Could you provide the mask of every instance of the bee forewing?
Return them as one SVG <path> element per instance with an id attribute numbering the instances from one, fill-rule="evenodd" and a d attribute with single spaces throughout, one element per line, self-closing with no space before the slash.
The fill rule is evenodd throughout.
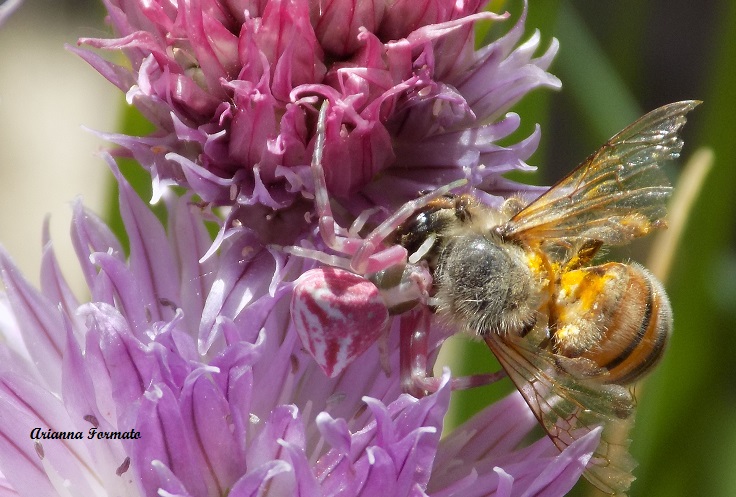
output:
<path id="1" fill-rule="evenodd" d="M 671 187 L 660 166 L 662 162 L 678 157 L 683 143 L 678 133 L 686 121 L 685 115 L 700 103 L 699 101 L 683 101 L 661 107 L 647 114 L 616 135 L 568 175 L 513 217 L 501 231 L 505 237 L 530 241 L 592 239 L 601 241 L 606 244 L 619 245 L 646 234 L 653 228 L 660 225 L 666 213 L 666 203 L 671 193 Z"/>
<path id="2" fill-rule="evenodd" d="M 565 358 L 529 345 L 521 337 L 491 333 L 484 336 L 487 344 L 524 398 L 555 445 L 561 450 L 597 427 L 602 426 L 601 440 L 583 475 L 600 490 L 613 495 L 625 494 L 634 478 L 631 472 L 636 465 L 628 450 L 629 443 L 628 434 L 632 425 L 635 400 L 632 393 L 625 387 L 586 380 L 585 376 L 591 366 L 588 361 Z"/>

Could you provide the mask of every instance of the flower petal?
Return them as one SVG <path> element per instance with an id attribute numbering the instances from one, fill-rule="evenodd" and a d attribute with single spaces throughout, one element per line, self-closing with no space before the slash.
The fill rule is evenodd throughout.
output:
<path id="1" fill-rule="evenodd" d="M 170 244 L 176 257 L 176 263 L 181 275 L 180 308 L 185 309 L 184 318 L 192 336 L 196 336 L 202 316 L 206 299 L 214 281 L 218 260 L 217 256 L 200 261 L 212 243 L 211 239 L 202 221 L 202 213 L 199 206 L 193 204 L 189 196 L 177 197 L 170 202 L 168 207 L 169 215 L 168 223 Z"/>
<path id="2" fill-rule="evenodd" d="M 320 490 L 319 484 L 311 469 L 311 465 L 307 459 L 304 448 L 282 440 L 278 441 L 285 450 L 287 456 L 291 463 L 296 481 L 295 488 L 292 495 L 295 497 L 309 497 L 323 495 Z"/>
<path id="3" fill-rule="evenodd" d="M 52 243 L 50 239 L 48 218 L 44 221 L 43 234 L 43 248 L 40 280 L 42 293 L 47 297 L 50 302 L 58 302 L 65 315 L 74 319 L 74 312 L 79 304 L 62 274 L 54 252 Z M 75 330 L 80 330 L 80 324 L 75 322 Z"/>
<path id="4" fill-rule="evenodd" d="M 598 445 L 602 429 L 600 427 L 594 429 L 571 444 L 559 455 L 555 458 L 553 463 L 545 467 L 533 483 L 525 488 L 524 496 L 556 497 L 567 494 L 579 479 L 587 464 Z"/>
<path id="5" fill-rule="evenodd" d="M 85 320 L 89 332 L 85 354 L 99 355 L 99 360 L 103 361 L 106 373 L 102 378 L 109 378 L 112 389 L 111 394 L 119 408 L 134 409 L 137 405 L 152 380 L 158 380 L 156 359 L 142 342 L 134 336 L 125 319 L 116 309 L 107 303 L 83 304 L 78 311 Z M 127 429 L 134 427 L 130 419 L 131 424 Z"/>
<path id="6" fill-rule="evenodd" d="M 73 431 L 74 424 L 69 418 L 64 407 L 54 394 L 11 372 L 2 372 L 0 376 L 0 418 L 3 422 L 0 426 L 0 462 L 8 479 L 22 496 L 36 496 L 45 488 L 48 495 L 55 495 L 47 472 L 52 471 L 67 485 L 67 491 L 74 495 L 95 495 L 101 491 L 99 478 L 88 473 L 93 466 L 83 438 L 40 440 L 33 437 L 32 431 L 38 427 L 38 432 L 60 432 Z"/>
<path id="7" fill-rule="evenodd" d="M 179 275 L 173 263 L 174 259 L 169 246 L 163 226 L 153 213 L 141 200 L 121 174 L 111 157 L 107 156 L 107 160 L 117 180 L 120 194 L 120 211 L 130 243 L 130 252 L 129 263 L 132 276 L 143 301 L 149 304 L 144 307 L 150 316 L 149 321 L 160 321 L 172 318 L 172 308 L 163 304 L 164 300 L 176 302 L 179 300 Z"/>
<path id="8" fill-rule="evenodd" d="M 284 450 L 282 445 L 285 441 L 294 448 L 304 451 L 305 439 L 304 427 L 301 416 L 295 406 L 287 406 L 283 405 L 275 408 L 267 419 L 261 431 L 253 441 L 248 449 L 247 460 L 249 465 L 257 467 L 262 465 L 271 460 L 285 459 L 289 456 Z M 294 472 L 290 471 L 276 476 L 271 483 L 271 490 L 276 495 L 292 495 L 297 484 Z"/>
<path id="9" fill-rule="evenodd" d="M 95 215 L 85 209 L 80 201 L 74 203 L 71 232 L 72 242 L 88 286 L 92 291 L 96 287 L 97 269 L 90 259 L 91 254 L 97 252 L 108 253 L 122 259 L 124 253 L 120 243 L 107 226 Z"/>
<path id="10" fill-rule="evenodd" d="M 326 51 L 339 57 L 344 57 L 357 50 L 360 46 L 358 39 L 358 33 L 361 28 L 374 32 L 381 23 L 386 9 L 384 0 L 340 0 L 326 3 L 319 13 L 319 20 L 316 24 L 315 29 L 318 38 L 321 45 Z M 395 5 L 389 11 L 395 10 Z M 415 10 L 421 11 L 421 7 Z"/>
<path id="11" fill-rule="evenodd" d="M 275 460 L 267 462 L 251 471 L 245 475 L 236 483 L 228 494 L 228 497 L 258 497 L 262 495 L 268 484 L 269 488 L 273 479 L 282 474 L 291 471 L 291 467 L 287 462 L 280 460 Z"/>
<path id="12" fill-rule="evenodd" d="M 448 406 L 450 396 L 449 373 L 445 373 L 438 392 L 418 400 L 404 394 L 387 407 L 377 400 L 365 396 L 364 400 L 375 418 L 365 429 L 352 435 L 349 455 L 345 453 L 346 445 L 339 422 L 325 423 L 329 418 L 322 416 L 321 429 L 335 431 L 328 439 L 339 441 L 338 445 L 321 457 L 315 466 L 315 473 L 321 482 L 323 493 L 330 494 L 341 488 L 361 488 L 365 485 L 382 485 L 386 488 L 395 488 L 395 495 L 408 495 L 414 487 L 425 488 L 430 476 L 428 469 L 432 466 L 441 432 L 442 422 Z"/>
<path id="13" fill-rule="evenodd" d="M 495 403 L 482 411 L 441 440 L 429 487 L 432 493 L 439 492 L 468 476 L 474 471 L 477 465 L 487 465 L 484 461 L 492 461 L 503 457 L 514 450 L 537 424 L 537 420 L 519 393 L 514 393 L 503 400 Z"/>
<path id="14" fill-rule="evenodd" d="M 228 240 L 230 244 L 222 254 L 218 271 L 205 304 L 199 330 L 199 351 L 203 354 L 208 351 L 219 337 L 216 333 L 215 323 L 218 315 L 234 319 L 250 305 L 268 293 L 270 284 L 276 265 L 272 256 L 267 250 L 260 248 L 260 244 L 253 233 L 244 232 Z M 260 328 L 248 327 L 243 335 L 243 339 L 254 342 Z"/>
<path id="15" fill-rule="evenodd" d="M 23 0 L 9 0 L 0 5 L 0 27 L 10 16 L 21 4 Z"/>
<path id="16" fill-rule="evenodd" d="M 200 466 L 208 469 L 204 476 L 209 489 L 208 495 L 223 495 L 247 469 L 243 449 L 247 440 L 233 436 L 230 405 L 223 393 L 208 376 L 216 376 L 223 373 L 213 371 L 209 368 L 201 368 L 192 372 L 184 386 L 179 400 L 188 432 L 197 443 L 194 448 L 200 461 Z"/>
<path id="17" fill-rule="evenodd" d="M 5 250 L 0 246 L 0 275 L 6 291 L 7 296 L 17 320 L 22 324 L 24 332 L 22 336 L 25 347 L 29 354 L 36 364 L 42 377 L 52 391 L 60 391 L 61 362 L 64 346 L 64 327 L 59 310 L 44 296 L 32 287 L 22 275 Z"/>
<path id="18" fill-rule="evenodd" d="M 134 441 L 128 449 L 135 468 L 140 476 L 140 483 L 145 495 L 157 495 L 158 489 L 174 483 L 176 487 L 185 488 L 192 496 L 209 495 L 204 473 L 205 469 L 193 451 L 193 435 L 185 422 L 177 400 L 174 394 L 166 385 L 160 383 L 152 386 L 141 400 L 135 425 L 137 430 L 144 434 L 145 440 Z M 170 479 L 165 472 L 150 471 L 157 460 L 168 469 L 175 480 Z"/>
<path id="19" fill-rule="evenodd" d="M 324 55 L 309 20 L 309 7 L 306 0 L 271 0 L 266 4 L 261 23 L 255 38 L 258 46 L 271 63 L 271 69 L 273 81 L 272 90 L 275 97 L 282 101 L 288 101 L 291 90 L 298 85 L 321 80 L 325 70 L 323 62 Z"/>

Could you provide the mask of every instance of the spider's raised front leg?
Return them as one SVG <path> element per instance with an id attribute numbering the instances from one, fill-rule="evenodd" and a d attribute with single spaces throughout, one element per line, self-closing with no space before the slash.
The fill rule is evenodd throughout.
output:
<path id="1" fill-rule="evenodd" d="M 405 263 L 407 258 L 406 249 L 397 245 L 384 246 L 384 241 L 404 222 L 417 211 L 435 199 L 447 194 L 452 190 L 465 184 L 466 180 L 458 180 L 405 204 L 364 238 L 360 238 L 357 233 L 376 209 L 372 209 L 358 216 L 352 228 L 348 231 L 336 224 L 331 207 L 322 160 L 326 138 L 326 125 L 328 105 L 326 100 L 321 107 L 318 120 L 314 151 L 311 166 L 314 187 L 315 207 L 318 218 L 319 233 L 326 246 L 334 251 L 351 257 L 349 267 L 353 272 L 363 275 L 379 272 L 392 266 Z M 312 257 L 316 254 L 302 252 L 301 255 L 329 263 L 321 257 Z M 341 260 L 339 267 L 345 267 Z"/>
<path id="2" fill-rule="evenodd" d="M 291 305 L 292 321 L 304 345 L 328 377 L 335 377 L 387 332 L 390 316 L 401 314 L 400 367 L 404 389 L 418 395 L 437 389 L 438 383 L 426 374 L 427 347 L 423 324 L 404 314 L 418 305 L 422 309 L 416 312 L 429 320 L 429 311 L 424 305 L 429 295 L 432 279 L 426 264 L 418 260 L 409 262 L 406 248 L 385 243 L 391 234 L 413 215 L 431 202 L 465 183 L 459 180 L 406 203 L 362 239 L 358 234 L 374 211 L 360 214 L 349 231 L 336 224 L 330 203 L 322 161 L 326 135 L 327 103 L 320 110 L 311 168 L 314 185 L 315 208 L 320 236 L 324 244 L 333 254 L 302 247 L 283 248 L 289 253 L 321 262 L 325 266 L 306 271 L 295 283 Z M 388 362 L 384 349 L 382 362 L 386 370 Z M 412 326 L 417 326 L 415 334 L 404 331 Z"/>

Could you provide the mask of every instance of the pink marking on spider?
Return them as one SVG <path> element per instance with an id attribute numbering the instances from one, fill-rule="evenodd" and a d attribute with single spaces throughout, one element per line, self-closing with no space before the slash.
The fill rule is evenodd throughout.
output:
<path id="1" fill-rule="evenodd" d="M 296 329 L 304 345 L 327 376 L 333 378 L 343 371 L 352 361 L 363 353 L 385 332 L 389 317 L 387 308 L 377 287 L 365 278 L 343 269 L 326 267 L 307 271 L 297 281 L 292 295 L 291 308 L 292 319 Z"/>

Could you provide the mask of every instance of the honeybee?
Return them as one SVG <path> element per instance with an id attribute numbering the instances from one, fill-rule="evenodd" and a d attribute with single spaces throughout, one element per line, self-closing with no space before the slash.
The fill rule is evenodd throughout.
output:
<path id="1" fill-rule="evenodd" d="M 632 423 L 635 400 L 631 386 L 659 362 L 673 327 L 671 306 L 662 284 L 641 265 L 612 262 L 591 266 L 594 256 L 603 245 L 621 245 L 665 225 L 666 202 L 672 190 L 658 164 L 678 156 L 683 144 L 677 133 L 686 121 L 685 115 L 701 102 L 685 101 L 659 107 L 624 129 L 544 194 L 526 206 L 516 197 L 506 201 L 500 209 L 491 209 L 472 196 L 447 194 L 426 204 L 396 230 L 392 241 L 404 247 L 415 261 L 425 261 L 433 278 L 430 303 L 440 317 L 456 328 L 483 338 L 557 447 L 562 449 L 597 426 L 603 426 L 600 444 L 584 476 L 607 494 L 620 494 L 629 488 L 635 463 L 628 452 L 628 440 L 620 441 L 617 432 Z"/>

